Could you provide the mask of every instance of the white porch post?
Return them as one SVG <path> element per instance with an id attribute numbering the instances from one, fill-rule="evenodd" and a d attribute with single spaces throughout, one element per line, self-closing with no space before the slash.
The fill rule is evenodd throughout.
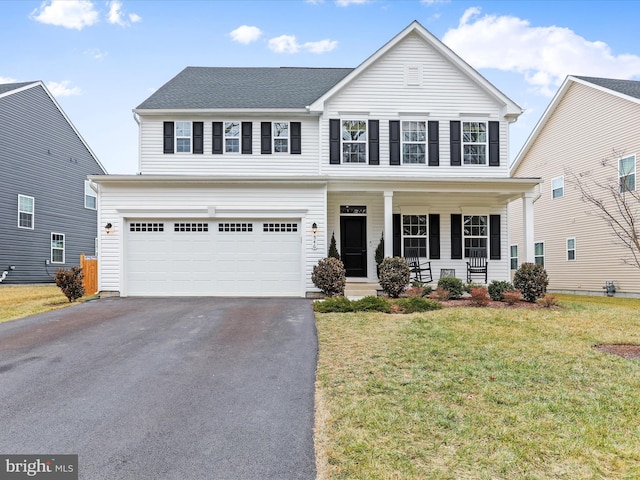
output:
<path id="1" fill-rule="evenodd" d="M 522 195 L 523 204 L 523 248 L 522 257 L 525 262 L 533 263 L 535 262 L 534 229 L 534 192 L 528 192 Z"/>
<path id="2" fill-rule="evenodd" d="M 393 257 L 393 191 L 384 191 L 384 257 Z"/>

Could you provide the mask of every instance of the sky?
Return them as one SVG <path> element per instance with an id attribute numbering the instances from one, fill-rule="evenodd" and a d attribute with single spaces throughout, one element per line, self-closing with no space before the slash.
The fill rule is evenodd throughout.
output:
<path id="1" fill-rule="evenodd" d="M 575 75 L 640 80 L 640 43 L 637 32 L 640 4 L 638 0 L 578 1 L 356 0 L 234 0 L 164 1 L 142 0 L 0 0 L 0 83 L 43 81 L 109 174 L 135 174 L 138 170 L 138 127 L 131 111 L 187 66 L 280 67 L 357 67 L 415 19 L 526 111 L 510 129 L 510 162 L 514 159 L 567 75 Z"/>

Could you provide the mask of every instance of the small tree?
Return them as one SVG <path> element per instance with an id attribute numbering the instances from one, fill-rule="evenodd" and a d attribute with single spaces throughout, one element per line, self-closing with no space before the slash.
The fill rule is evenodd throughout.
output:
<path id="1" fill-rule="evenodd" d="M 375 261 L 378 266 L 381 264 L 384 259 L 384 239 L 383 234 L 382 234 L 378 245 L 375 251 Z"/>
<path id="2" fill-rule="evenodd" d="M 61 290 L 64 295 L 68 298 L 69 302 L 73 302 L 85 295 L 83 283 L 84 275 L 81 266 L 73 266 L 70 270 L 66 270 L 60 267 L 56 272 L 55 277 L 55 283 Z"/>
<path id="3" fill-rule="evenodd" d="M 339 260 L 333 257 L 329 257 L 320 260 L 313 268 L 312 275 L 312 280 L 315 286 L 321 290 L 326 295 L 331 297 L 334 296 L 343 295 L 346 282 L 346 273 L 343 263 Z"/>
<path id="4" fill-rule="evenodd" d="M 525 262 L 519 268 L 514 275 L 513 283 L 514 287 L 520 291 L 524 300 L 532 303 L 546 294 L 546 288 L 548 284 L 548 276 L 542 265 L 538 264 Z"/>
<path id="5" fill-rule="evenodd" d="M 410 270 L 404 258 L 398 257 L 386 257 L 382 262 L 380 266 L 380 275 L 379 282 L 384 292 L 388 294 L 391 298 L 396 298 L 403 293 L 409 282 L 410 278 Z"/>
<path id="6" fill-rule="evenodd" d="M 328 253 L 328 257 L 333 258 L 340 260 L 340 255 L 337 249 L 337 247 L 334 232 L 332 232 L 332 236 L 331 238 L 330 245 Z"/>

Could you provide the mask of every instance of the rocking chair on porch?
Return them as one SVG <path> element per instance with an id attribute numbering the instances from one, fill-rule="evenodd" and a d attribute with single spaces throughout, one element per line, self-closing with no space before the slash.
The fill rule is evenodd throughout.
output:
<path id="1" fill-rule="evenodd" d="M 480 278 L 484 278 L 484 283 L 487 284 L 487 268 L 486 249 L 480 248 L 470 248 L 469 257 L 467 261 L 467 282 L 472 282 L 472 276 L 480 276 Z"/>
<path id="2" fill-rule="evenodd" d="M 425 283 L 431 282 L 433 280 L 431 266 L 431 261 L 421 262 L 419 257 L 418 248 L 412 247 L 405 247 L 405 259 L 411 272 L 411 276 L 412 280 Z"/>

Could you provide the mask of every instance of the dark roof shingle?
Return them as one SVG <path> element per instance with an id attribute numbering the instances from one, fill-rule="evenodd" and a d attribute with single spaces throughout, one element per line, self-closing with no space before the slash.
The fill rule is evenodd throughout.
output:
<path id="1" fill-rule="evenodd" d="M 602 87 L 636 98 L 640 99 L 640 81 L 615 79 L 581 76 L 576 76 L 574 77 Z"/>
<path id="2" fill-rule="evenodd" d="M 304 108 L 312 103 L 351 72 L 352 68 L 291 68 L 287 67 L 273 68 L 195 67 L 187 67 L 164 85 L 136 108 L 141 109 L 201 109 Z"/>

